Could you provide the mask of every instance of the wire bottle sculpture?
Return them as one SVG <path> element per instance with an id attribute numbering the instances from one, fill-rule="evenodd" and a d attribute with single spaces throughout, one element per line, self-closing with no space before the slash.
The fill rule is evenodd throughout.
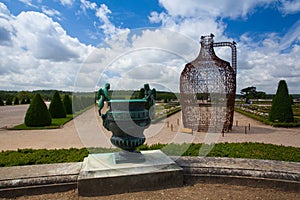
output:
<path id="1" fill-rule="evenodd" d="M 196 59 L 185 65 L 185 67 L 181 73 L 180 80 L 180 88 L 183 126 L 193 129 L 194 131 L 227 132 L 232 129 L 233 121 L 234 108 L 236 88 L 236 42 L 224 42 L 214 43 L 213 36 L 215 35 L 211 34 L 210 35 L 201 37 L 201 47 L 199 55 Z M 221 47 L 224 46 L 229 46 L 232 50 L 232 67 L 230 63 L 217 57 L 214 51 L 214 47 Z"/>

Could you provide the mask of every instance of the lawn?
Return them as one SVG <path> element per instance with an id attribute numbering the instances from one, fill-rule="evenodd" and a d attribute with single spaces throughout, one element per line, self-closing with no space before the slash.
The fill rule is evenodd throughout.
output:
<path id="1" fill-rule="evenodd" d="M 196 156 L 219 157 L 242 158 L 257 159 L 274 160 L 294 162 L 300 162 L 300 148 L 269 144 L 257 143 L 250 143 L 221 143 L 209 145 L 207 144 L 167 144 L 143 145 L 139 147 L 139 150 L 152 150 L 159 149 L 169 156 Z M 89 149 L 83 148 L 81 149 L 71 148 L 69 149 L 56 149 L 52 150 L 44 149 L 35 150 L 31 149 L 19 149 L 15 151 L 4 151 L 0 152 L 0 167 L 15 166 L 25 165 L 42 164 L 73 162 L 81 162 L 90 153 L 107 153 L 120 151 L 120 149 L 114 148 L 93 148 Z"/>
<path id="2" fill-rule="evenodd" d="M 9 129 L 12 130 L 32 130 L 49 129 L 54 129 L 62 127 L 63 125 L 73 119 L 73 116 L 74 115 L 70 114 L 65 117 L 67 118 L 52 118 L 52 122 L 50 126 L 36 127 L 29 127 L 24 124 L 24 123 L 13 127 Z"/>

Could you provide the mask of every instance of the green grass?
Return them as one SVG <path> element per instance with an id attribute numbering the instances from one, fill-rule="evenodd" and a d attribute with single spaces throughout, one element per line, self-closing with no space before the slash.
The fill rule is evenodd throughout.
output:
<path id="1" fill-rule="evenodd" d="M 65 124 L 70 121 L 74 118 L 85 112 L 90 109 L 96 105 L 92 105 L 90 106 L 85 108 L 73 114 L 69 114 L 65 117 L 67 118 L 52 118 L 52 122 L 50 126 L 34 127 L 29 127 L 24 124 L 24 123 L 13 127 L 8 129 L 11 130 L 33 130 L 50 129 L 55 129 L 60 128 Z"/>
<path id="2" fill-rule="evenodd" d="M 79 149 L 72 148 L 70 149 L 58 149 L 52 150 L 42 149 L 38 150 L 28 149 L 20 149 L 16 151 L 2 151 L 0 154 L 0 167 L 15 166 L 27 165 L 42 164 L 60 163 L 67 162 L 78 162 L 82 161 L 84 157 L 88 156 L 88 152 L 86 148 Z"/>
<path id="3" fill-rule="evenodd" d="M 259 121 L 265 123 L 263 124 L 270 125 L 276 127 L 283 127 L 287 128 L 300 127 L 300 122 L 298 117 L 294 117 L 294 121 L 296 122 L 285 123 L 273 122 L 270 121 L 266 118 L 250 113 L 245 111 L 238 108 L 235 108 L 235 111 L 240 113 L 251 118 Z"/>
<path id="4" fill-rule="evenodd" d="M 242 158 L 257 159 L 274 160 L 294 162 L 300 162 L 300 148 L 269 144 L 257 143 L 220 143 L 212 145 L 202 144 L 186 144 L 157 144 L 149 146 L 145 145 L 140 146 L 138 150 L 150 150 L 161 149 L 166 154 L 170 156 L 196 156 L 219 157 Z M 81 162 L 90 153 L 107 153 L 119 151 L 121 149 L 113 148 L 92 148 L 88 149 L 84 148 L 79 149 L 73 148 L 68 149 L 56 149 L 52 150 L 42 149 L 37 150 L 29 149 L 21 149 L 14 151 L 0 151 L 0 167 L 41 164 L 62 163 L 69 162 Z"/>
<path id="5" fill-rule="evenodd" d="M 256 159 L 275 160 L 295 162 L 300 162 L 300 148 L 269 144 L 257 143 L 221 143 L 209 145 L 207 144 L 196 144 L 172 144 L 168 145 L 162 144 L 158 144 L 150 146 L 143 145 L 140 149 L 142 150 L 146 150 L 161 149 L 165 153 L 170 156 L 196 156 L 219 157 L 242 158 Z"/>
<path id="6" fill-rule="evenodd" d="M 36 127 L 29 127 L 24 124 L 24 123 L 13 127 L 9 129 L 12 130 L 32 130 L 49 129 L 54 129 L 59 128 L 65 124 L 66 123 L 73 119 L 73 115 L 72 114 L 68 114 L 66 118 L 52 118 L 52 122 L 50 126 Z"/>

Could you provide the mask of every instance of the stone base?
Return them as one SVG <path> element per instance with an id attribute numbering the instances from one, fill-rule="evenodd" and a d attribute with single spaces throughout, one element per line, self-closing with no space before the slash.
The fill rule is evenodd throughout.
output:
<path id="1" fill-rule="evenodd" d="M 78 194 L 81 196 L 96 196 L 116 194 L 138 191 L 158 189 L 174 187 L 179 187 L 183 185 L 183 173 L 182 168 L 178 167 L 175 162 L 159 150 L 155 150 L 151 151 L 143 151 L 141 152 L 145 159 L 145 162 L 139 163 L 116 163 L 116 153 L 94 154 L 90 154 L 83 162 L 83 166 L 79 174 L 78 181 Z"/>

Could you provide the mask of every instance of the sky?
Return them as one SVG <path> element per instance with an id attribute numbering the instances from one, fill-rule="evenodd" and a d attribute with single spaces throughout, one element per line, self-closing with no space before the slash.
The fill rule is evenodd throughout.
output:
<path id="1" fill-rule="evenodd" d="M 199 41 L 201 36 L 213 33 L 215 42 L 230 42 L 235 41 L 237 45 L 237 94 L 243 88 L 253 86 L 259 91 L 263 91 L 269 94 L 275 94 L 279 80 L 286 80 L 291 94 L 300 94 L 300 0 L 294 0 L 188 0 L 130 0 L 126 1 L 112 0 L 95 1 L 79 0 L 0 0 L 0 90 L 24 90 L 53 89 L 69 91 L 95 91 L 109 81 L 112 89 L 140 89 L 145 82 L 159 90 L 178 92 L 180 74 L 186 64 L 196 58 L 200 49 Z M 215 48 L 216 55 L 225 60 L 231 61 L 231 49 L 223 47 Z"/>

